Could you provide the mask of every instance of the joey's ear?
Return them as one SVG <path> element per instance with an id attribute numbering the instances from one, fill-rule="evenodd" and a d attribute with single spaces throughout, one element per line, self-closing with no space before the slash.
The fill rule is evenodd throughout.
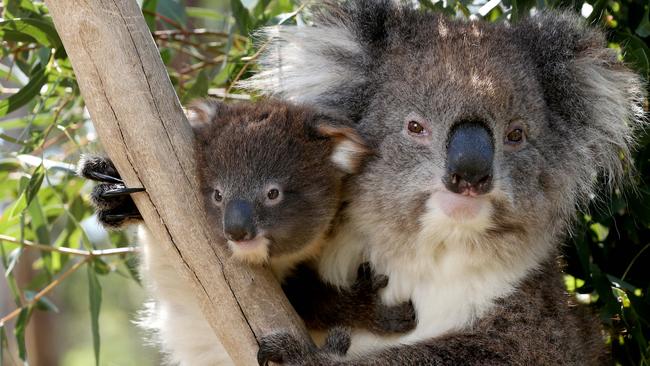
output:
<path id="1" fill-rule="evenodd" d="M 334 126 L 326 124 L 321 124 L 316 127 L 319 134 L 331 139 L 334 145 L 330 158 L 333 164 L 342 171 L 346 173 L 357 173 L 361 166 L 365 157 L 371 154 L 371 150 L 354 129 L 347 127 Z"/>
<path id="2" fill-rule="evenodd" d="M 223 102 L 213 99 L 207 98 L 193 101 L 185 108 L 185 113 L 188 120 L 195 133 L 199 132 L 204 128 L 214 123 L 219 114 L 229 107 Z"/>
<path id="3" fill-rule="evenodd" d="M 631 160 L 631 149 L 637 129 L 644 123 L 645 117 L 642 105 L 645 98 L 645 88 L 643 80 L 618 59 L 616 51 L 608 48 L 604 33 L 600 29 L 589 26 L 580 16 L 567 12 L 545 12 L 519 23 L 513 29 L 518 39 L 523 42 L 523 49 L 529 53 L 547 105 L 555 121 L 551 121 L 559 137 L 565 141 L 570 138 L 573 142 L 575 158 L 581 160 L 581 166 L 592 167 L 581 172 L 581 186 L 593 187 L 593 175 L 602 174 L 612 183 L 616 183 L 628 170 L 626 166 Z"/>

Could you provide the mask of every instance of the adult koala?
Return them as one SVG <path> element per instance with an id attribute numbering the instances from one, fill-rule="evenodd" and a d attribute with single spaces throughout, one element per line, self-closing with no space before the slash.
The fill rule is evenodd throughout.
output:
<path id="1" fill-rule="evenodd" d="M 624 165 L 629 164 L 633 130 L 642 121 L 643 82 L 618 60 L 599 30 L 586 26 L 577 16 L 564 13 L 541 14 L 513 25 L 456 20 L 383 1 L 356 0 L 322 5 L 315 10 L 315 27 L 286 26 L 267 30 L 271 41 L 261 62 L 262 70 L 247 86 L 287 99 L 341 111 L 357 121 L 359 128 L 378 153 L 351 185 L 343 221 L 320 264 L 322 276 L 335 285 L 349 287 L 358 264 L 367 260 L 391 281 L 381 296 L 388 305 L 412 299 L 419 321 L 416 330 L 402 336 L 382 337 L 354 329 L 349 359 L 342 359 L 282 334 L 269 337 L 261 344 L 260 359 L 297 364 L 411 365 L 590 365 L 606 363 L 602 337 L 596 320 L 572 304 L 565 291 L 556 256 L 576 211 L 589 197 L 600 174 L 614 184 L 624 173 Z"/>

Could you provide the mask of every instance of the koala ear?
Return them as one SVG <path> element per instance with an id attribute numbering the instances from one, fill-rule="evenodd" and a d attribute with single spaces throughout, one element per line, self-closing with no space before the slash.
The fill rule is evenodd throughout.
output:
<path id="1" fill-rule="evenodd" d="M 200 99 L 190 103 L 184 110 L 187 118 L 194 132 L 195 136 L 200 137 L 204 131 L 214 124 L 218 116 L 225 111 L 228 107 L 225 103 L 214 99 Z"/>
<path id="2" fill-rule="evenodd" d="M 347 2 L 324 1 L 312 8 L 314 15 L 314 26 L 285 26 L 269 27 L 258 33 L 258 37 L 269 42 L 264 44 L 264 50 L 258 61 L 261 71 L 251 78 L 239 83 L 242 88 L 258 90 L 264 94 L 299 103 L 308 104 L 323 108 L 335 107 L 354 120 L 361 114 L 368 91 L 369 75 L 374 67 L 374 63 L 382 52 L 382 44 L 386 35 L 385 24 L 390 15 L 396 13 L 392 0 L 359 0 Z"/>
<path id="3" fill-rule="evenodd" d="M 213 122 L 215 118 L 223 109 L 227 108 L 226 104 L 215 99 L 206 98 L 193 101 L 186 107 L 185 112 L 187 118 L 190 124 L 193 128 L 200 128 Z"/>
<path id="4" fill-rule="evenodd" d="M 518 25 L 513 29 L 529 51 L 548 106 L 555 118 L 563 123 L 553 123 L 558 135 L 565 134 L 576 141 L 574 151 L 582 161 L 580 165 L 591 167 L 583 170 L 581 184 L 585 187 L 593 187 L 593 175 L 604 174 L 610 183 L 616 183 L 628 169 L 635 132 L 644 122 L 643 103 L 645 99 L 645 89 L 643 80 L 619 61 L 615 50 L 608 48 L 604 34 L 598 29 L 588 26 L 583 19 L 574 14 L 557 12 L 547 12 L 531 18 Z"/>
<path id="5" fill-rule="evenodd" d="M 330 157 L 332 163 L 343 172 L 353 174 L 358 172 L 366 156 L 370 155 L 371 150 L 353 128 L 343 127 L 326 124 L 320 124 L 315 128 L 319 134 L 332 140 L 334 146 L 333 147 Z"/>

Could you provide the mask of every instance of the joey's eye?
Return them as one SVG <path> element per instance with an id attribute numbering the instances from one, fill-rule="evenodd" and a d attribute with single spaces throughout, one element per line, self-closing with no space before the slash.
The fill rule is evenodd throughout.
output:
<path id="1" fill-rule="evenodd" d="M 417 135 L 424 133 L 425 131 L 424 127 L 419 123 L 415 121 L 409 121 L 408 124 L 407 129 L 408 127 L 408 131 L 414 134 L 419 134 Z"/>
<path id="2" fill-rule="evenodd" d="M 222 194 L 220 190 L 216 189 L 214 192 L 214 200 L 217 202 L 222 202 L 223 198 Z"/>
<path id="3" fill-rule="evenodd" d="M 274 188 L 272 189 L 270 189 L 267 193 L 267 198 L 270 200 L 274 200 L 278 198 L 279 196 L 279 190 Z"/>
<path id="4" fill-rule="evenodd" d="M 519 127 L 514 127 L 516 128 L 513 128 L 507 133 L 506 138 L 506 143 L 510 145 L 515 145 L 519 144 L 523 142 L 525 138 L 525 135 L 523 129 Z"/>

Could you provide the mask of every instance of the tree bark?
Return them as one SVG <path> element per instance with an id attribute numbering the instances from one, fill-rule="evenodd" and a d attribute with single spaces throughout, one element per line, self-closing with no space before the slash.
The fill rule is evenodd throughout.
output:
<path id="1" fill-rule="evenodd" d="M 128 187 L 145 187 L 147 192 L 134 194 L 133 198 L 147 225 L 160 245 L 159 250 L 168 251 L 176 260 L 179 272 L 192 286 L 206 318 L 236 364 L 249 365 L 256 363 L 257 338 L 272 331 L 285 330 L 302 337 L 308 336 L 304 326 L 284 296 L 277 282 L 267 268 L 246 266 L 231 259 L 222 237 L 206 219 L 197 186 L 192 147 L 192 132 L 182 110 L 150 32 L 135 0 L 47 0 L 46 2 L 73 66 L 79 85 L 103 146 L 115 164 Z"/>

